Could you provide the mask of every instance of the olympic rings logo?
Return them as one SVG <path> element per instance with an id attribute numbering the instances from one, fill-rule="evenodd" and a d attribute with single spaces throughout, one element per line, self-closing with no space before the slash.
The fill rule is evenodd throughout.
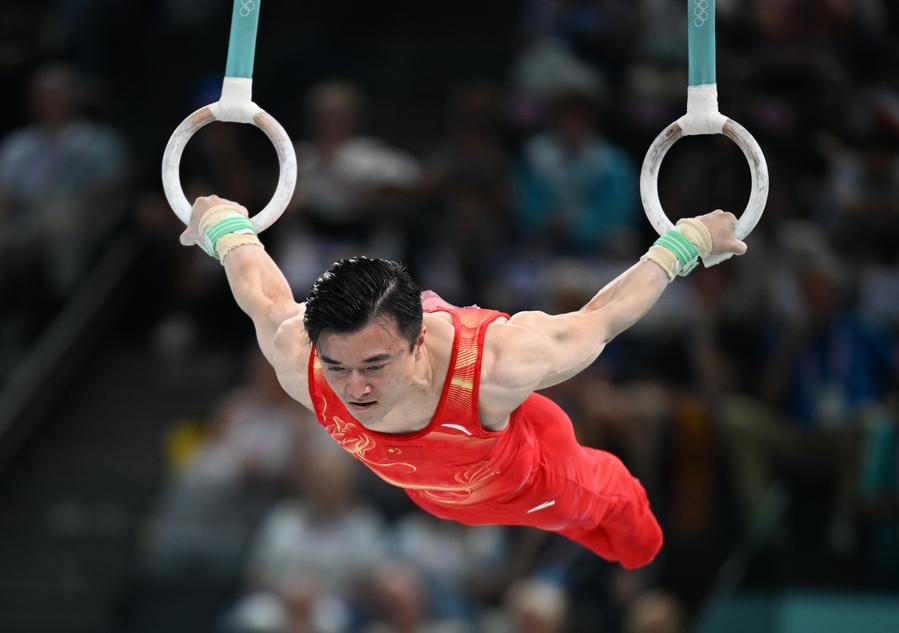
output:
<path id="1" fill-rule="evenodd" d="M 710 17 L 708 0 L 694 0 L 694 6 L 693 10 L 694 20 L 694 25 L 698 28 L 703 27 Z"/>
<path id="2" fill-rule="evenodd" d="M 241 17 L 247 17 L 257 8 L 257 4 L 255 0 L 241 0 L 240 4 L 239 13 Z"/>

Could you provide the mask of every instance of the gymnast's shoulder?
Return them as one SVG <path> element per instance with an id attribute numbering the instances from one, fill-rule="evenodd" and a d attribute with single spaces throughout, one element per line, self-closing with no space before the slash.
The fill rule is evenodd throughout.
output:
<path id="1" fill-rule="evenodd" d="M 284 320 L 278 328 L 273 341 L 271 363 L 283 388 L 290 396 L 304 405 L 311 408 L 311 400 L 308 390 L 308 364 L 311 351 L 311 345 L 303 324 L 303 318 L 305 311 L 305 303 L 300 303 L 296 314 Z"/>
<path id="2" fill-rule="evenodd" d="M 534 388 L 544 373 L 549 342 L 545 335 L 514 315 L 511 319 L 501 318 L 494 321 L 487 327 L 484 346 L 481 376 L 482 385 L 486 384 L 502 389 L 521 390 L 528 391 Z"/>
<path id="3" fill-rule="evenodd" d="M 292 356 L 296 354 L 309 353 L 311 345 L 304 326 L 305 303 L 296 303 L 292 314 L 281 321 L 276 330 L 273 340 L 274 355 L 276 359 L 283 356 Z"/>

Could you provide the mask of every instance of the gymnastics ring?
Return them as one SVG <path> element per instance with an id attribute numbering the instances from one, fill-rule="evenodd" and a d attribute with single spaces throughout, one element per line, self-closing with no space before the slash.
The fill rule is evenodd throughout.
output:
<path id="1" fill-rule="evenodd" d="M 690 82 L 688 89 L 687 113 L 660 133 L 649 148 L 643 162 L 640 179 L 640 193 L 645 212 L 654 229 L 661 235 L 672 229 L 674 225 L 663 210 L 658 196 L 658 176 L 663 159 L 672 145 L 685 136 L 722 134 L 738 144 L 749 164 L 751 173 L 751 189 L 749 201 L 735 228 L 736 238 L 744 240 L 754 228 L 760 219 L 767 201 L 769 182 L 767 164 L 761 148 L 749 132 L 738 123 L 719 113 L 717 101 L 717 85 L 715 75 L 715 0 L 688 0 Z M 704 266 L 710 267 L 728 259 L 733 254 L 721 254 L 703 258 Z"/>
<path id="2" fill-rule="evenodd" d="M 220 100 L 197 110 L 190 115 L 175 129 L 166 146 L 162 163 L 162 178 L 165 195 L 174 212 L 186 224 L 190 223 L 191 207 L 184 194 L 179 172 L 183 151 L 191 137 L 201 128 L 214 121 L 253 124 L 264 132 L 275 147 L 279 163 L 279 177 L 276 191 L 267 205 L 257 214 L 249 219 L 259 233 L 273 224 L 284 211 L 292 198 L 297 176 L 297 168 L 294 147 L 283 127 L 270 115 L 251 100 L 252 75 L 260 1 L 234 0 L 227 66 Z"/>

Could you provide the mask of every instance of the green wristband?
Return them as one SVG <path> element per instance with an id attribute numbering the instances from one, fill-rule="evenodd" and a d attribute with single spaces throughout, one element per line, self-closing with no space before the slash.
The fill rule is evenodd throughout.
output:
<path id="1" fill-rule="evenodd" d="M 249 219 L 241 215 L 237 215 L 223 219 L 205 230 L 201 246 L 205 252 L 211 256 L 218 258 L 216 251 L 216 245 L 219 239 L 225 235 L 236 233 L 251 233 L 255 235 L 256 231 Z"/>
<path id="2" fill-rule="evenodd" d="M 687 238 L 677 230 L 671 230 L 656 241 L 654 245 L 660 246 L 668 250 L 674 254 L 678 261 L 678 276 L 686 276 L 697 266 L 699 259 L 699 253 L 697 247 Z"/>

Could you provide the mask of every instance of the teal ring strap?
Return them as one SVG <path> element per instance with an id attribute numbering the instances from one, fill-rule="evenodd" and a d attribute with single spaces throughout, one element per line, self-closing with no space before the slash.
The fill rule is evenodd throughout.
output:
<path id="1" fill-rule="evenodd" d="M 716 84 L 715 0 L 687 0 L 688 10 L 689 75 L 689 86 Z"/>
<path id="2" fill-rule="evenodd" d="M 252 79 L 257 31 L 261 0 L 234 0 L 227 60 L 226 76 Z"/>

